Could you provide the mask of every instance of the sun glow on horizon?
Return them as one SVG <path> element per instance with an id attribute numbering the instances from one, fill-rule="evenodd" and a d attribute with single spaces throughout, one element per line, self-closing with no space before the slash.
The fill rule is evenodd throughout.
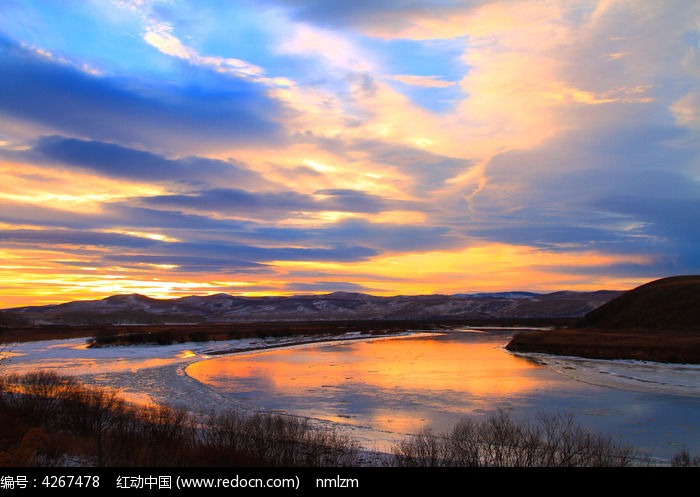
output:
<path id="1" fill-rule="evenodd" d="M 521 290 L 536 291 L 624 289 L 671 274 L 700 273 L 700 236 L 696 226 L 700 200 L 696 162 L 700 152 L 700 74 L 695 66 L 700 56 L 700 5 L 695 1 L 660 2 L 607 0 L 451 2 L 426 0 L 424 7 L 393 2 L 290 2 L 270 0 L 267 6 L 184 0 L 163 7 L 155 0 L 60 5 L 44 2 L 9 3 L 0 19 L 0 196 L 0 308 L 106 297 L 113 293 L 139 293 L 160 298 L 228 292 L 248 296 L 326 293 L 340 289 L 384 296 Z"/>

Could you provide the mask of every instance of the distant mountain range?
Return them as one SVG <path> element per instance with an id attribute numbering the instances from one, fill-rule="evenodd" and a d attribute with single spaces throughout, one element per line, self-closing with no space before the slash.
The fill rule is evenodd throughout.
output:
<path id="1" fill-rule="evenodd" d="M 265 321 L 364 320 L 412 320 L 457 319 L 463 320 L 579 318 L 623 293 L 619 291 L 576 292 L 565 291 L 543 294 L 527 292 L 517 292 L 379 297 L 366 294 L 339 292 L 322 295 L 247 297 L 219 294 L 207 296 L 191 296 L 173 299 L 155 299 L 140 294 L 116 295 L 101 300 L 77 301 L 54 305 L 21 307 L 0 311 L 0 323 L 55 324 L 70 325 L 103 324 L 223 323 Z"/>

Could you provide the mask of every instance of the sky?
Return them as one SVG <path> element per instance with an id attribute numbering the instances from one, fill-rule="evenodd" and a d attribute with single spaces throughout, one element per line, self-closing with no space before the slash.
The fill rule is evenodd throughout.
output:
<path id="1" fill-rule="evenodd" d="M 447 294 L 513 290 L 532 291 L 627 289 L 663 276 L 700 273 L 700 4 L 695 0 L 354 0 L 3 0 L 0 4 L 0 308 L 100 298 L 119 293 L 139 293 L 157 298 L 226 293 L 237 295 L 285 295 L 347 291 L 382 295 Z"/>

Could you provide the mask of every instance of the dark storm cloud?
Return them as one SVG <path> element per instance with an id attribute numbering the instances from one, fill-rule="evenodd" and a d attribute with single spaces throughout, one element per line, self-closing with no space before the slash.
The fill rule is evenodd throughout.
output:
<path id="1" fill-rule="evenodd" d="M 438 226 L 404 225 L 377 223 L 372 223 L 364 220 L 350 219 L 328 227 L 318 234 L 322 239 L 338 243 L 350 243 L 354 240 L 361 240 L 368 246 L 373 247 L 380 251 L 405 252 L 451 248 L 460 245 L 464 241 L 453 236 L 448 228 Z"/>
<path id="2" fill-rule="evenodd" d="M 437 226 L 409 225 L 401 225 L 385 223 L 372 223 L 368 221 L 359 219 L 350 219 L 319 228 L 286 228 L 260 227 L 251 232 L 250 237 L 260 237 L 260 241 L 277 241 L 292 240 L 308 245 L 323 243 L 335 245 L 350 245 L 361 242 L 363 246 L 371 247 L 381 253 L 388 251 L 395 252 L 410 252 L 422 250 L 433 250 L 453 248 L 463 243 L 464 239 L 454 235 L 449 228 Z"/>
<path id="3" fill-rule="evenodd" d="M 49 249 L 57 245 L 82 246 L 93 247 L 91 246 L 132 248 L 155 247 L 161 243 L 147 238 L 131 236 L 117 233 L 109 233 L 86 231 L 47 229 L 38 230 L 18 229 L 16 230 L 0 230 L 0 240 L 5 246 L 12 245 L 32 245 L 38 248 Z"/>
<path id="4" fill-rule="evenodd" d="M 183 247 L 177 243 L 164 243 L 149 239 L 124 235 L 99 233 L 95 235 L 95 230 L 152 231 L 191 243 L 188 247 L 226 242 L 233 249 L 242 245 L 250 246 L 285 245 L 338 248 L 340 259 L 346 259 L 343 250 L 361 245 L 368 250 L 363 255 L 392 251 L 399 252 L 445 248 L 458 245 L 461 241 L 447 227 L 415 225 L 399 225 L 384 223 L 372 223 L 364 220 L 352 219 L 320 227 L 303 228 L 270 226 L 266 223 L 225 219 L 216 219 L 202 215 L 187 214 L 177 211 L 130 206 L 123 203 L 103 204 L 99 213 L 86 214 L 28 204 L 21 207 L 0 201 L 0 221 L 26 225 L 43 226 L 44 230 L 6 231 L 5 240 L 26 243 L 61 243 L 88 244 L 100 240 L 108 245 L 114 240 L 114 246 L 140 246 L 144 243 L 160 250 L 169 250 L 173 247 Z M 181 261 L 168 263 L 180 265 Z M 81 237 L 79 230 L 86 230 Z M 251 248 L 247 248 L 245 252 L 250 254 Z"/>
<path id="5" fill-rule="evenodd" d="M 164 244 L 159 254 L 169 255 L 223 258 L 228 257 L 238 260 L 262 263 L 273 261 L 331 261 L 348 262 L 364 260 L 377 254 L 376 250 L 356 244 L 352 245 L 328 245 L 321 247 L 298 247 L 294 246 L 270 247 L 265 247 L 222 242 L 218 241 L 208 241 L 206 242 L 180 242 Z"/>
<path id="6" fill-rule="evenodd" d="M 222 242 L 217 240 L 204 240 L 193 242 L 160 243 L 155 250 L 141 251 L 125 255 L 111 254 L 104 259 L 108 261 L 128 263 L 164 264 L 182 266 L 179 270 L 192 272 L 241 271 L 245 272 L 249 271 L 258 272 L 266 269 L 266 263 L 273 261 L 317 261 L 348 262 L 361 261 L 376 254 L 375 250 L 357 245 L 349 246 L 331 246 L 327 248 L 267 247 Z"/>
<path id="7" fill-rule="evenodd" d="M 247 169 L 241 164 L 198 157 L 189 157 L 173 160 L 152 153 L 97 141 L 88 141 L 55 136 L 47 136 L 39 139 L 28 156 L 65 165 L 87 169 L 107 176 L 154 182 L 171 182 L 215 184 L 228 184 L 243 187 L 257 187 L 269 185 L 269 182 L 256 173 Z"/>
<path id="8" fill-rule="evenodd" d="M 232 270 L 262 268 L 266 262 L 280 260 L 301 261 L 305 260 L 347 262 L 360 261 L 377 254 L 377 250 L 356 244 L 327 244 L 323 246 L 306 248 L 294 246 L 268 247 L 241 244 L 208 239 L 196 241 L 178 242 L 166 242 L 127 234 L 54 229 L 35 230 L 19 229 L 0 231 L 0 242 L 5 247 L 29 247 L 40 250 L 51 250 L 58 247 L 79 251 L 83 256 L 102 258 L 108 262 L 185 265 L 189 271 L 210 271 L 220 269 Z M 95 246 L 108 251 L 92 251 Z"/>
<path id="9" fill-rule="evenodd" d="M 0 37 L 0 115 L 35 124 L 61 133 L 126 144 L 141 144 L 153 149 L 186 150 L 209 150 L 231 146 L 239 142 L 267 141 L 278 138 L 281 130 L 273 117 L 284 111 L 261 90 L 251 83 L 230 77 L 227 89 L 207 89 L 203 87 L 171 86 L 161 84 L 156 88 L 133 79 L 128 85 L 117 79 L 93 76 L 56 61 L 36 54 Z"/>
<path id="10" fill-rule="evenodd" d="M 130 226 L 136 228 L 152 228 L 161 229 L 167 232 L 170 230 L 189 231 L 193 233 L 200 232 L 206 237 L 207 233 L 219 231 L 230 233 L 243 232 L 250 228 L 251 224 L 247 222 L 227 219 L 223 220 L 210 218 L 202 215 L 187 214 L 177 211 L 161 210 L 134 206 L 124 203 L 106 204 L 103 209 L 105 213 L 102 222 L 117 226 Z"/>
<path id="11" fill-rule="evenodd" d="M 621 243 L 625 241 L 625 235 L 608 229 L 572 225 L 563 223 L 559 224 L 540 220 L 531 224 L 516 226 L 505 223 L 498 225 L 490 223 L 480 226 L 476 224 L 470 226 L 467 233 L 477 237 L 505 243 L 518 244 L 525 244 L 547 249 L 568 251 L 572 248 L 582 249 L 591 248 L 601 248 L 605 246 L 607 250 L 611 249 L 614 243 Z"/>
<path id="12" fill-rule="evenodd" d="M 356 141 L 346 144 L 333 140 L 320 140 L 319 144 L 330 151 L 337 153 L 352 150 L 359 151 L 367 154 L 372 162 L 379 165 L 395 167 L 399 172 L 413 179 L 412 193 L 423 196 L 428 192 L 443 187 L 446 181 L 465 172 L 474 165 L 469 161 L 437 154 L 418 148 L 372 140 L 366 140 Z"/>
<path id="13" fill-rule="evenodd" d="M 286 284 L 284 288 L 291 291 L 310 292 L 326 292 L 330 293 L 335 292 L 367 292 L 371 290 L 370 288 L 358 284 L 346 282 L 324 282 L 314 282 L 306 283 L 298 282 Z"/>
<path id="14" fill-rule="evenodd" d="M 396 208 L 407 207 L 411 204 L 407 202 L 390 201 L 378 196 L 366 193 L 360 190 L 342 189 L 327 189 L 315 191 L 315 195 L 320 195 L 324 197 L 322 204 L 328 207 L 323 210 L 333 210 L 347 212 L 363 212 L 367 213 L 380 212 L 389 208 Z"/>
<path id="15" fill-rule="evenodd" d="M 94 228 L 104 226 L 104 222 L 96 218 L 92 215 L 32 204 L 22 204 L 15 202 L 0 200 L 0 221 L 13 224 L 31 225 L 47 227 L 60 227 L 74 229 Z"/>
<path id="16" fill-rule="evenodd" d="M 134 206 L 123 203 L 102 204 L 99 213 L 86 213 L 30 204 L 21 204 L 0 200 L 0 221 L 15 224 L 78 230 L 83 229 L 89 230 L 117 228 L 141 229 L 153 228 L 167 233 L 171 230 L 198 232 L 222 231 L 228 233 L 244 232 L 251 228 L 251 223 L 233 220 L 219 220 L 200 215 L 186 214 L 174 211 L 152 209 Z"/>
<path id="17" fill-rule="evenodd" d="M 263 264 L 242 260 L 235 260 L 226 258 L 202 257 L 191 256 L 138 254 L 121 255 L 117 254 L 103 257 L 103 262 L 108 263 L 116 263 L 120 265 L 131 265 L 138 267 L 144 264 L 153 265 L 175 265 L 174 271 L 183 272 L 207 272 L 234 271 L 239 273 L 250 272 L 254 272 L 259 273 L 267 267 Z"/>
<path id="18" fill-rule="evenodd" d="M 644 121 L 631 115 L 627 126 L 623 127 L 601 124 L 582 135 L 569 134 L 536 149 L 508 153 L 494 158 L 486 169 L 487 184 L 467 200 L 471 221 L 465 228 L 465 234 L 501 242 L 533 245 L 552 249 L 583 248 L 615 254 L 647 255 L 654 259 L 647 267 L 654 274 L 673 272 L 696 272 L 700 269 L 698 215 L 700 211 L 700 184 L 693 170 L 700 154 L 685 130 L 670 125 Z M 633 264 L 616 266 L 617 273 L 627 270 L 635 277 L 642 268 Z"/>
<path id="19" fill-rule="evenodd" d="M 700 247 L 700 185 L 698 185 L 698 191 L 696 196 L 683 198 L 681 191 L 677 191 L 678 197 L 670 196 L 674 191 L 667 191 L 665 197 L 662 193 L 655 197 L 623 195 L 598 200 L 598 204 L 610 210 L 635 219 L 644 224 L 646 232 L 656 236 L 670 239 L 691 241 Z"/>
<path id="20" fill-rule="evenodd" d="M 233 188 L 217 188 L 186 195 L 165 195 L 141 198 L 144 204 L 152 206 L 240 215 L 262 216 L 271 218 L 286 217 L 296 212 L 340 211 L 358 213 L 372 213 L 407 205 L 403 202 L 393 201 L 359 191 L 351 190 L 319 190 L 315 196 L 290 191 L 274 192 L 254 192 Z"/>
<path id="21" fill-rule="evenodd" d="M 650 280 L 658 277 L 658 275 L 668 275 L 668 276 L 684 274 L 679 268 L 678 264 L 669 259 L 659 259 L 637 264 L 633 263 L 600 264 L 592 265 L 567 266 L 553 265 L 546 265 L 538 266 L 538 270 L 555 274 L 566 273 L 566 274 L 608 278 L 613 277 L 630 277 Z"/>

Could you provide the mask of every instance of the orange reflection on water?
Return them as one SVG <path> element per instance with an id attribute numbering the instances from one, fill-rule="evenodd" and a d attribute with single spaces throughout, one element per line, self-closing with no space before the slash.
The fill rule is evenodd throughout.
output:
<path id="1" fill-rule="evenodd" d="M 241 393 L 252 390 L 251 383 L 241 380 L 256 379 L 256 389 L 263 383 L 270 394 L 304 395 L 308 392 L 323 392 L 333 396 L 345 387 L 363 385 L 390 391 L 430 392 L 445 391 L 452 395 L 479 396 L 508 396 L 537 388 L 542 383 L 528 373 L 539 366 L 505 352 L 500 343 L 464 343 L 423 337 L 407 338 L 336 344 L 269 351 L 249 355 L 224 357 L 195 363 L 187 367 L 187 374 L 202 382 L 232 393 Z"/>
<path id="2" fill-rule="evenodd" d="M 430 424 L 430 413 L 403 412 L 390 409 L 376 409 L 372 414 L 369 423 L 374 429 L 398 433 L 417 433 L 420 429 L 425 427 Z"/>

